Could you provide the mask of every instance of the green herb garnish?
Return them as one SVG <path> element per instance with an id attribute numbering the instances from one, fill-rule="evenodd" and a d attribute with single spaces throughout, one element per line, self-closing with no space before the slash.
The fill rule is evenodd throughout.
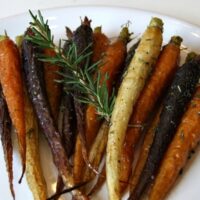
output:
<path id="1" fill-rule="evenodd" d="M 58 72 L 64 77 L 60 82 L 64 83 L 69 92 L 69 90 L 74 90 L 79 91 L 82 95 L 77 97 L 80 102 L 88 104 L 94 105 L 100 117 L 104 118 L 109 122 L 113 108 L 115 100 L 114 91 L 110 97 L 109 96 L 106 82 L 110 76 L 106 75 L 103 79 L 99 71 L 94 79 L 93 73 L 101 61 L 91 65 L 88 61 L 82 68 L 77 66 L 83 61 L 88 60 L 92 53 L 92 51 L 88 52 L 88 47 L 79 54 L 77 53 L 77 49 L 76 45 L 72 42 L 71 46 L 67 52 L 64 51 L 62 47 L 62 40 L 60 40 L 58 45 L 54 43 L 54 37 L 52 34 L 48 24 L 48 20 L 44 22 L 44 19 L 40 11 L 38 11 L 38 16 L 29 11 L 32 18 L 34 22 L 30 22 L 30 28 L 33 34 L 29 34 L 26 39 L 37 45 L 41 48 L 48 48 L 54 50 L 56 54 L 54 57 L 44 56 L 40 56 L 39 60 L 46 62 L 52 63 L 62 67 L 66 69 L 69 73 Z"/>

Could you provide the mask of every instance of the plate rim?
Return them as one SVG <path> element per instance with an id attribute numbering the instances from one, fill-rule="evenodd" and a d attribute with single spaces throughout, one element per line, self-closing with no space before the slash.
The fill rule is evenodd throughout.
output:
<path id="1" fill-rule="evenodd" d="M 82 9 L 80 8 L 87 9 L 93 9 L 91 8 L 98 9 L 96 8 L 105 9 L 118 9 L 127 10 L 131 11 L 131 10 L 139 12 L 148 14 L 154 16 L 165 18 L 168 20 L 172 20 L 187 26 L 189 26 L 192 28 L 199 29 L 200 31 L 200 25 L 197 25 L 191 22 L 189 22 L 185 20 L 165 14 L 159 12 L 153 11 L 148 10 L 139 8 L 131 7 L 116 5 L 99 5 L 90 4 L 86 5 L 76 5 L 62 6 L 46 8 L 38 9 L 27 9 L 27 11 L 12 15 L 6 17 L 0 18 L 0 23 L 5 20 L 12 20 L 13 18 L 26 16 L 27 15 L 29 10 L 30 10 L 35 13 L 39 10 L 46 13 L 53 11 L 58 11 L 64 9 Z"/>

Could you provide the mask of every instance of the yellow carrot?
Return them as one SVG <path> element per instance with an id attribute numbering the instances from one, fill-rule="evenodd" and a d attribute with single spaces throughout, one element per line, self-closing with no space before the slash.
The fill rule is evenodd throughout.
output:
<path id="1" fill-rule="evenodd" d="M 47 198 L 47 188 L 41 167 L 40 161 L 39 142 L 39 133 L 37 121 L 36 117 L 29 99 L 26 92 L 25 99 L 25 113 L 26 119 L 26 142 L 27 146 L 26 159 L 26 175 L 27 181 L 32 192 L 34 197 L 34 200 L 46 200 Z"/>

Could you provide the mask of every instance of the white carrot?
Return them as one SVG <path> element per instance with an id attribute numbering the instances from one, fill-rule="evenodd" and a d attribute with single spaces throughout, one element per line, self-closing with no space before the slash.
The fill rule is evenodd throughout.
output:
<path id="1" fill-rule="evenodd" d="M 131 62 L 126 73 L 119 89 L 111 119 L 110 127 L 108 137 L 106 164 L 107 183 L 108 187 L 109 195 L 110 200 L 117 200 L 121 199 L 120 194 L 120 183 L 119 179 L 120 159 L 120 155 L 125 135 L 125 133 L 133 107 L 136 102 L 139 95 L 144 86 L 145 82 L 149 75 L 153 66 L 155 63 L 159 54 L 162 42 L 162 30 L 163 24 L 161 20 L 157 18 L 153 18 L 150 23 L 150 24 L 142 36 L 141 41 Z"/>

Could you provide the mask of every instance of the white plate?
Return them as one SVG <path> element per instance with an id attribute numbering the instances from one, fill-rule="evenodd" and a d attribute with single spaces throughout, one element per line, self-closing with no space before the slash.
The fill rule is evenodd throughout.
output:
<path id="1" fill-rule="evenodd" d="M 164 42 L 168 41 L 172 35 L 180 35 L 184 40 L 183 44 L 193 50 L 198 52 L 200 49 L 200 28 L 182 21 L 158 14 L 134 9 L 113 7 L 68 7 L 64 8 L 47 10 L 42 12 L 45 18 L 48 18 L 52 30 L 57 38 L 60 37 L 64 38 L 65 34 L 65 27 L 66 25 L 74 29 L 80 24 L 80 17 L 87 16 L 92 19 L 92 27 L 102 25 L 105 33 L 110 36 L 116 36 L 119 32 L 121 26 L 131 20 L 130 29 L 137 35 L 141 34 L 145 29 L 149 22 L 152 16 L 162 17 L 164 24 Z M 189 169 L 181 178 L 182 180 L 177 182 L 176 186 L 167 198 L 169 200 L 186 200 L 190 199 L 195 200 L 200 200 L 200 192 L 199 188 L 200 184 L 200 152 L 197 152 L 194 159 L 190 163 Z M 30 19 L 29 14 L 24 14 L 0 20 L 0 34 L 3 34 L 5 29 L 10 37 L 14 38 L 17 35 L 22 34 L 28 25 Z M 31 192 L 29 191 L 25 178 L 20 186 L 17 182 L 20 176 L 21 168 L 18 153 L 15 147 L 14 152 L 14 185 L 16 193 L 16 200 L 32 200 L 33 198 Z M 48 188 L 49 192 L 55 189 L 55 169 L 53 165 L 50 161 L 51 157 L 47 145 L 42 138 L 42 156 L 44 172 L 45 176 L 50 184 Z M 2 148 L 0 148 L 0 200 L 12 200 L 9 189 L 6 170 L 5 169 L 5 165 L 3 157 Z M 107 200 L 107 194 L 105 186 L 93 199 L 98 200 L 102 199 Z"/>

